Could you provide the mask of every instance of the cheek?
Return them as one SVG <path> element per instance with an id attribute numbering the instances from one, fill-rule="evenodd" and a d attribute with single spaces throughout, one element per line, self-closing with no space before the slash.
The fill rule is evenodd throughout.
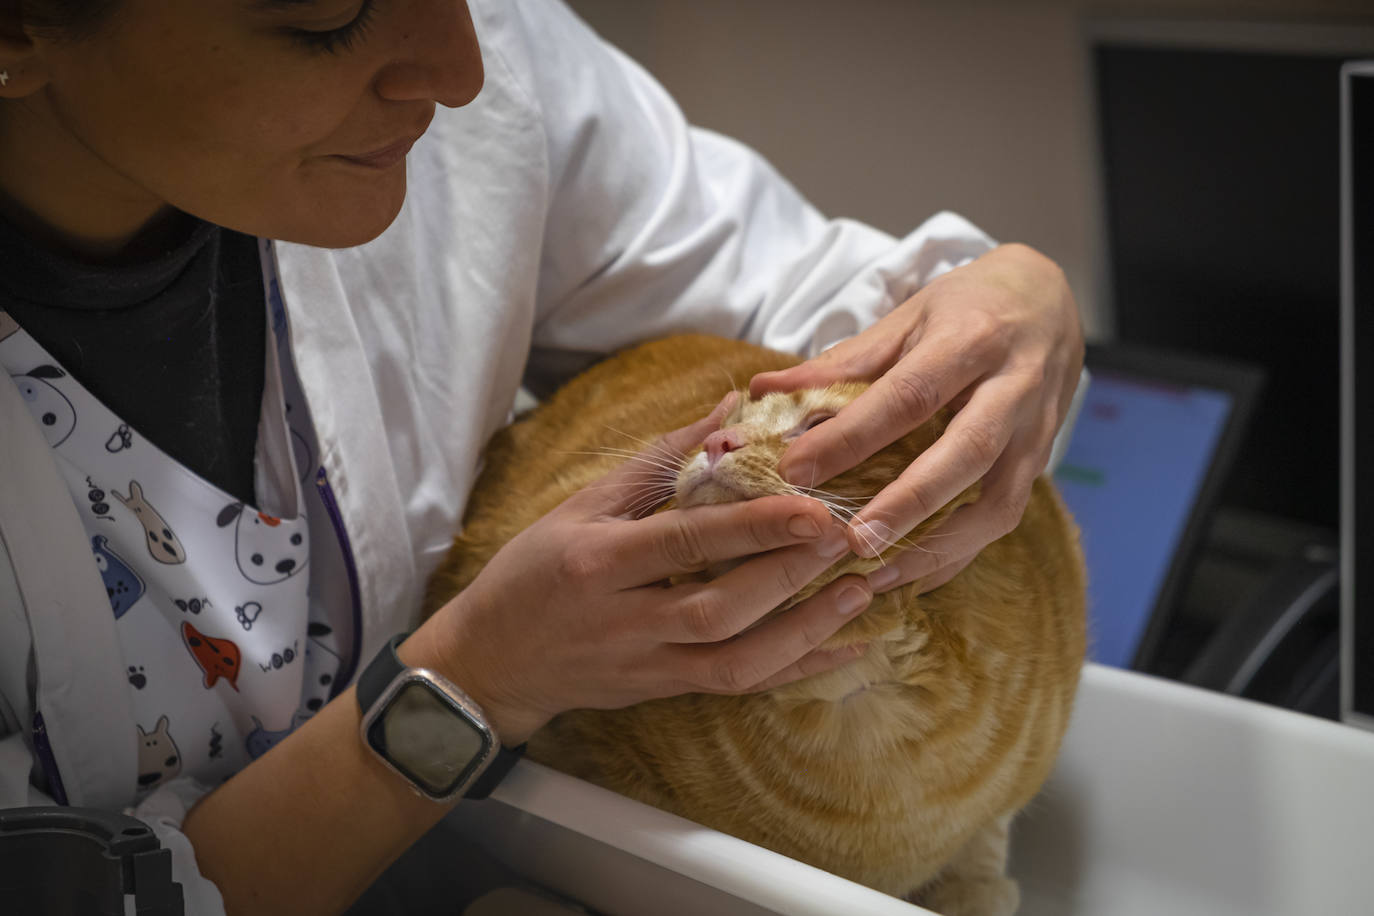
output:
<path id="1" fill-rule="evenodd" d="M 347 129 L 368 92 L 367 74 L 308 61 L 296 68 L 282 67 L 282 55 L 274 52 L 258 63 L 244 48 L 232 52 L 211 43 L 167 47 L 161 63 L 149 55 L 147 38 L 112 46 L 86 59 L 70 60 L 53 84 L 62 86 L 57 114 L 77 140 L 130 182 L 158 200 L 215 223 L 250 234 L 329 246 L 355 245 L 380 232 L 395 215 L 405 194 L 405 165 L 376 173 L 320 157 L 319 153 L 355 152 L 333 139 Z"/>

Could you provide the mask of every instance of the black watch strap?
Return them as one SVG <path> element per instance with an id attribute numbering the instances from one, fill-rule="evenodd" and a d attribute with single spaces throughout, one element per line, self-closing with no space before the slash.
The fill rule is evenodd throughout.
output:
<path id="1" fill-rule="evenodd" d="M 365 713 L 375 704 L 390 683 L 407 667 L 397 656 L 396 651 L 400 644 L 408 637 L 409 633 L 401 633 L 392 637 L 382 648 L 370 663 L 365 666 L 360 674 L 356 683 L 356 695 L 361 710 Z"/>
<path id="2" fill-rule="evenodd" d="M 397 648 L 408 637 L 409 633 L 400 633 L 391 638 L 359 675 L 355 690 L 359 706 L 364 714 L 373 706 L 396 677 L 408 667 L 396 655 Z M 464 793 L 464 798 L 485 799 L 509 772 L 524 753 L 526 744 L 511 748 L 498 745 L 495 756 L 478 778 Z"/>

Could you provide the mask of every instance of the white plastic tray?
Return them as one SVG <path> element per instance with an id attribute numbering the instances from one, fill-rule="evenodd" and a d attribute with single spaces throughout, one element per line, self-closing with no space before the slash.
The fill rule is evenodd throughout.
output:
<path id="1" fill-rule="evenodd" d="M 1088 664 L 1060 761 L 1045 790 L 1015 825 L 1011 871 L 1021 881 L 1024 916 L 1168 914 L 1172 916 L 1274 916 L 1304 913 L 1374 915 L 1374 735 L 1321 720 L 1109 668 Z M 745 916 L 760 914 L 910 916 L 928 911 L 534 764 L 522 762 L 488 803 L 460 806 L 446 823 L 530 878 L 611 916 L 719 914 Z"/>

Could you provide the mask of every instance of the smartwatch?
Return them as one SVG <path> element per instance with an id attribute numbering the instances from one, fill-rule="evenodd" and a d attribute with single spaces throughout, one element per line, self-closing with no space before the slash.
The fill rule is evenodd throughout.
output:
<path id="1" fill-rule="evenodd" d="M 402 632 L 388 641 L 362 672 L 356 684 L 356 694 L 362 714 L 361 738 L 386 766 L 404 778 L 418 794 L 437 802 L 451 802 L 461 798 L 486 798 L 522 755 L 525 745 L 510 749 L 501 747 L 498 736 L 478 704 L 440 674 L 427 668 L 407 668 L 395 651 L 408 634 Z"/>

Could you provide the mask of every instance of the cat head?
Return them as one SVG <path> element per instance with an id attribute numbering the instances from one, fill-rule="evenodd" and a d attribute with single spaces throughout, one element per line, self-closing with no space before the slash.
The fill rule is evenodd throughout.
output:
<path id="1" fill-rule="evenodd" d="M 943 431 L 950 415 L 944 410 L 919 428 L 888 445 L 853 468 L 825 481 L 808 481 L 806 486 L 789 485 L 777 471 L 786 449 L 805 432 L 831 419 L 869 387 L 866 383 L 846 382 L 823 387 L 767 395 L 755 401 L 742 396 L 717 431 L 708 436 L 699 450 L 687 456 L 677 476 L 674 502 L 681 507 L 716 504 L 777 494 L 803 494 L 823 501 L 835 519 L 847 522 L 865 503 L 898 477 Z M 927 532 L 939 525 L 959 506 L 976 498 L 976 485 L 931 516 L 882 554 L 883 560 L 846 556 L 795 598 L 800 601 L 840 575 L 873 571 L 894 553 L 907 549 Z M 713 568 L 708 574 L 717 575 L 723 570 Z"/>

